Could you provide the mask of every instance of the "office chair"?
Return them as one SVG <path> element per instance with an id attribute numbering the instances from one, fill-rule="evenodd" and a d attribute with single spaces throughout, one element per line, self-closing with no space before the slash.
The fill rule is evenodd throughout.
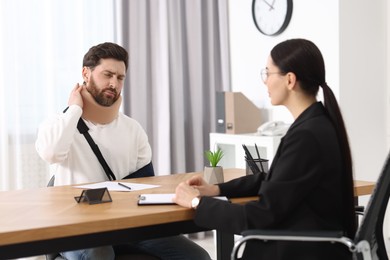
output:
<path id="1" fill-rule="evenodd" d="M 247 241 L 254 240 L 270 241 L 268 240 L 287 241 L 322 242 L 341 243 L 347 247 L 355 259 L 360 260 L 388 260 L 388 258 L 384 242 L 383 233 L 383 224 L 390 193 L 390 153 L 387 158 L 365 211 L 360 225 L 356 233 L 354 240 L 352 240 L 347 237 L 342 236 L 342 232 L 338 231 L 318 231 L 302 232 L 277 230 L 247 230 L 242 233 L 243 237 L 236 241 L 231 256 L 232 260 L 237 259 L 237 254 L 240 248 Z"/>

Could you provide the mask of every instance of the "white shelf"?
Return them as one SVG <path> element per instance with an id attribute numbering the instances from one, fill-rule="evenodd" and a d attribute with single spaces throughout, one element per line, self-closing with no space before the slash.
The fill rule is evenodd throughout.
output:
<path id="1" fill-rule="evenodd" d="M 245 169 L 245 153 L 242 145 L 245 144 L 248 148 L 254 158 L 257 158 L 255 147 L 255 143 L 257 145 L 261 158 L 269 160 L 268 165 L 270 166 L 276 152 L 282 136 L 263 136 L 255 134 L 232 134 L 214 133 L 210 133 L 210 150 L 214 151 L 217 146 L 224 152 L 224 156 L 218 164 L 225 168 L 238 168 Z"/>

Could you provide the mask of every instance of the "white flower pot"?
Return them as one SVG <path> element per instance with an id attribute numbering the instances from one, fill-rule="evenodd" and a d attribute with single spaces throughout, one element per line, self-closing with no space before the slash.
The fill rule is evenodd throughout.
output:
<path id="1" fill-rule="evenodd" d="M 204 180 L 210 184 L 214 184 L 223 183 L 224 181 L 223 168 L 220 166 L 213 167 L 211 166 L 205 166 L 204 169 Z"/>

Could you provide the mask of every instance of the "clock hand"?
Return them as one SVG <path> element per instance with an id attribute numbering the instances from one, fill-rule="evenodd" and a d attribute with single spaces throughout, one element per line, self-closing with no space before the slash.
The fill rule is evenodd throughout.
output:
<path id="1" fill-rule="evenodd" d="M 274 5 L 275 0 L 273 1 L 272 5 L 265 0 L 263 0 L 270 8 L 270 10 L 273 10 L 274 9 L 273 5 Z"/>

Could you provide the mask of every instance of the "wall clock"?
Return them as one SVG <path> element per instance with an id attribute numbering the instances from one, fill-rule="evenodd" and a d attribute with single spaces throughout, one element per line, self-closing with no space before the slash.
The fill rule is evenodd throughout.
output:
<path id="1" fill-rule="evenodd" d="M 256 26 L 259 31 L 263 34 L 269 36 L 274 36 L 278 35 L 284 31 L 287 27 L 290 21 L 292 15 L 293 5 L 292 0 L 253 0 L 252 7 L 252 15 Z"/>

